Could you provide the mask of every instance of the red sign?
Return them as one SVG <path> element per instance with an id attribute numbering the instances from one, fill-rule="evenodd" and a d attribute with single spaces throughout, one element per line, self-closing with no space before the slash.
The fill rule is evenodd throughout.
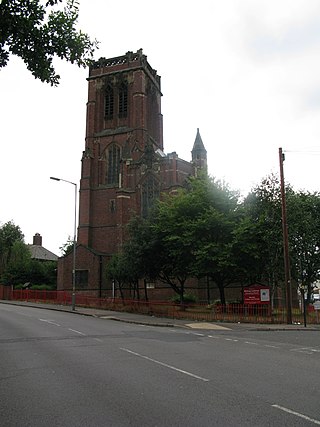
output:
<path id="1" fill-rule="evenodd" d="M 244 289 L 244 304 L 269 304 L 270 302 L 270 291 L 269 287 L 261 286 L 256 285 L 258 286 L 252 286 L 245 288 Z"/>

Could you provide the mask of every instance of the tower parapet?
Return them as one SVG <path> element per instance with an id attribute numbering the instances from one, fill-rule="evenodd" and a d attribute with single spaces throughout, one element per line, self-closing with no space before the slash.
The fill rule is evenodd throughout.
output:
<path id="1" fill-rule="evenodd" d="M 89 76 L 88 80 L 99 77 L 104 74 L 110 74 L 108 68 L 112 70 L 112 74 L 113 73 L 118 70 L 119 72 L 134 68 L 139 68 L 143 67 L 149 76 L 156 84 L 160 92 L 161 89 L 161 77 L 157 74 L 157 70 L 153 69 L 150 65 L 147 60 L 147 56 L 144 54 L 142 49 L 140 49 L 136 52 L 129 51 L 124 55 L 112 58 L 108 58 L 102 57 L 98 60 L 93 62 L 90 67 L 89 72 Z"/>

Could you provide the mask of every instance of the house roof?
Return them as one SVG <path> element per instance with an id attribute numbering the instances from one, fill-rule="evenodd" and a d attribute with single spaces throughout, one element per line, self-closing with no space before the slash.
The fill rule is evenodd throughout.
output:
<path id="1" fill-rule="evenodd" d="M 39 260 L 48 261 L 56 261 L 58 260 L 58 256 L 53 253 L 42 246 L 38 245 L 30 244 L 28 244 L 28 247 L 31 253 L 31 258 Z"/>

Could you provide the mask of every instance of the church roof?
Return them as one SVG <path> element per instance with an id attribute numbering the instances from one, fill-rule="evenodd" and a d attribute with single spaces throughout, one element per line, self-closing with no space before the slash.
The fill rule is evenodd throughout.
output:
<path id="1" fill-rule="evenodd" d="M 200 135 L 199 128 L 197 128 L 197 133 L 193 147 L 192 151 L 204 150 L 206 153 L 206 150 L 201 137 Z"/>
<path id="2" fill-rule="evenodd" d="M 40 245 L 28 244 L 28 247 L 31 253 L 31 258 L 44 261 L 57 261 L 59 257 L 47 249 Z"/>

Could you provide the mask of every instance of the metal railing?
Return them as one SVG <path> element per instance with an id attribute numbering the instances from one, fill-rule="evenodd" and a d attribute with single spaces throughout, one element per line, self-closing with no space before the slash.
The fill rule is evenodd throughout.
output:
<path id="1" fill-rule="evenodd" d="M 117 311 L 122 311 L 164 317 L 197 321 L 218 322 L 216 321 L 227 322 L 256 323 L 271 324 L 284 324 L 287 320 L 285 308 L 271 309 L 270 305 L 228 304 L 224 305 L 218 304 L 209 305 L 204 303 L 186 304 L 182 305 L 166 301 L 125 300 L 112 298 L 98 298 L 94 296 L 83 293 L 76 293 L 76 306 Z M 63 305 L 72 305 L 72 292 L 66 291 L 22 290 L 13 290 L 11 293 L 11 299 L 16 300 Z M 315 311 L 312 306 L 308 308 L 307 319 L 307 324 L 320 324 L 320 318 L 319 311 Z M 300 309 L 293 309 L 292 316 L 292 322 L 298 324 L 303 324 L 303 314 Z"/>

